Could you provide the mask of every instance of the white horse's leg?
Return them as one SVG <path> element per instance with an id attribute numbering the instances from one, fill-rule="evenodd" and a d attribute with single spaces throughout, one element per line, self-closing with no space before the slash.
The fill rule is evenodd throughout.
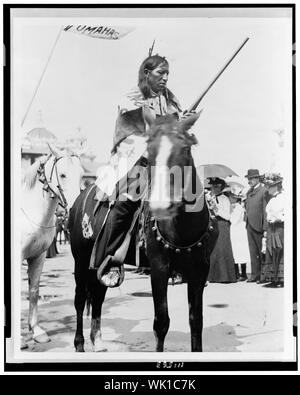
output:
<path id="1" fill-rule="evenodd" d="M 38 257 L 28 259 L 28 272 L 29 294 L 29 315 L 28 319 L 29 327 L 33 334 L 33 338 L 36 342 L 40 343 L 44 343 L 50 341 L 50 340 L 47 334 L 38 324 L 38 308 L 39 286 L 40 278 L 43 268 L 44 263 L 46 256 L 47 250 Z"/>

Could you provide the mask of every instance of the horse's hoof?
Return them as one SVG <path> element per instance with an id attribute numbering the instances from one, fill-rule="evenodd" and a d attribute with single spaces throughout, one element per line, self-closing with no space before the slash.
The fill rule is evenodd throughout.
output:
<path id="1" fill-rule="evenodd" d="M 93 352 L 107 352 L 108 350 L 103 344 L 103 343 L 100 337 L 98 337 L 94 339 L 94 340 L 95 341 L 91 340 L 92 344 L 92 348 Z"/>
<path id="2" fill-rule="evenodd" d="M 78 345 L 76 348 L 76 352 L 85 352 L 83 345 Z"/>
<path id="3" fill-rule="evenodd" d="M 102 346 L 100 347 L 93 347 L 93 352 L 98 352 L 96 353 L 103 352 L 107 352 L 108 350 L 106 347 Z"/>
<path id="4" fill-rule="evenodd" d="M 51 340 L 47 334 L 45 333 L 41 334 L 39 334 L 35 336 L 33 336 L 33 339 L 35 342 L 43 344 L 44 343 L 50 342 Z"/>

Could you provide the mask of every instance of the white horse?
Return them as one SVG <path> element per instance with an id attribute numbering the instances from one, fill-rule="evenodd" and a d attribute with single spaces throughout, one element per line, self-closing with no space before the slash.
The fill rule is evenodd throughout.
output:
<path id="1" fill-rule="evenodd" d="M 39 283 L 47 251 L 52 242 L 56 232 L 55 217 L 55 212 L 59 205 L 65 210 L 72 206 L 80 191 L 80 184 L 83 173 L 83 171 L 79 157 L 73 154 L 61 151 L 54 147 L 49 145 L 50 150 L 50 154 L 36 162 L 25 171 L 22 178 L 22 187 L 21 226 L 21 262 L 27 259 L 28 267 L 29 303 L 29 311 L 28 320 L 29 328 L 32 332 L 33 338 L 36 342 L 43 343 L 50 341 L 46 331 L 39 326 L 37 309 L 39 293 Z M 22 338 L 22 348 L 27 348 Z"/>

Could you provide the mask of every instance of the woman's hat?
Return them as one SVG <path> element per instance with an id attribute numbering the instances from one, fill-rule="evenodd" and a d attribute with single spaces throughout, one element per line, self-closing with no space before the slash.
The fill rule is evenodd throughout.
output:
<path id="1" fill-rule="evenodd" d="M 209 177 L 208 180 L 208 184 L 211 185 L 220 185 L 225 188 L 226 184 L 225 180 L 222 179 L 217 177 Z"/>
<path id="2" fill-rule="evenodd" d="M 258 178 L 260 177 L 259 170 L 257 169 L 249 169 L 247 173 L 248 174 L 244 176 L 249 179 L 254 178 Z"/>
<path id="3" fill-rule="evenodd" d="M 265 185 L 267 187 L 271 187 L 278 184 L 281 184 L 283 180 L 283 177 L 278 173 L 266 173 L 263 178 L 262 181 Z"/>

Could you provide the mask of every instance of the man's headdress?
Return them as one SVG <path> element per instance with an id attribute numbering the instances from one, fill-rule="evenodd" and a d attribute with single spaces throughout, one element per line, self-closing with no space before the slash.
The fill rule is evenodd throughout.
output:
<path id="1" fill-rule="evenodd" d="M 153 52 L 155 42 L 155 38 L 152 45 L 153 46 L 149 48 L 149 53 L 148 57 L 151 57 Z"/>

